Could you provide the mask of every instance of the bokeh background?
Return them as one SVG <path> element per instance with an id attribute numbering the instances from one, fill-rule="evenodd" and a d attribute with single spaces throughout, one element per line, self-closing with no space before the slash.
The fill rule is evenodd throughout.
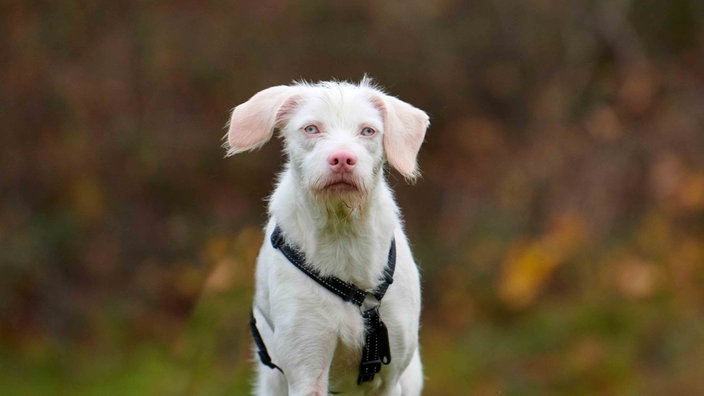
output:
<path id="1" fill-rule="evenodd" d="M 0 393 L 4 395 L 247 395 L 253 373 L 247 321 L 253 290 L 253 266 L 266 216 L 263 201 L 282 162 L 277 141 L 259 151 L 225 159 L 220 145 L 229 111 L 259 90 L 298 79 L 315 81 L 333 78 L 358 81 L 366 72 L 393 94 L 429 112 L 433 121 L 419 159 L 424 177 L 413 187 L 392 171 L 390 175 L 423 276 L 424 307 L 421 337 L 428 395 L 579 395 L 704 394 L 704 2 L 697 0 L 503 0 L 273 1 L 2 1 L 0 7 Z"/>

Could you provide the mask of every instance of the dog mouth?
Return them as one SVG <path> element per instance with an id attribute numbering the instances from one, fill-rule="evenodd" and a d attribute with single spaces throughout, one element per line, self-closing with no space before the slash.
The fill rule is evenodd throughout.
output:
<path id="1" fill-rule="evenodd" d="M 324 191 L 340 193 L 359 192 L 360 188 L 357 184 L 351 181 L 345 180 L 335 180 L 327 182 L 322 189 Z"/>
<path id="2" fill-rule="evenodd" d="M 335 195 L 339 195 L 358 194 L 364 192 L 363 183 L 352 175 L 345 174 L 341 175 L 333 175 L 335 174 L 322 178 L 316 183 L 318 192 Z"/>

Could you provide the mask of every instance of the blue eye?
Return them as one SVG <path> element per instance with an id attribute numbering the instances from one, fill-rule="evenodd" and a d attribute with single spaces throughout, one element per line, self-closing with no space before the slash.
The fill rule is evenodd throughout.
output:
<path id="1" fill-rule="evenodd" d="M 367 137 L 373 136 L 376 132 L 373 128 L 369 127 L 364 127 L 360 133 L 360 135 Z"/>
<path id="2" fill-rule="evenodd" d="M 304 127 L 303 129 L 305 133 L 313 135 L 315 134 L 319 134 L 320 132 L 317 126 L 311 124 Z"/>

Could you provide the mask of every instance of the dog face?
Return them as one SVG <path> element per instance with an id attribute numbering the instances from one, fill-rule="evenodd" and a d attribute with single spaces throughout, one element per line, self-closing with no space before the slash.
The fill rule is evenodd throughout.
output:
<path id="1" fill-rule="evenodd" d="M 282 122 L 281 133 L 284 138 L 284 147 L 290 161 L 290 165 L 301 178 L 302 186 L 326 201 L 340 199 L 352 205 L 364 197 L 382 170 L 384 155 L 383 143 L 384 123 L 379 109 L 375 107 L 368 94 L 351 85 L 345 86 L 336 85 L 312 88 L 296 99 L 296 105 Z"/>
<path id="2" fill-rule="evenodd" d="M 416 156 L 424 137 L 428 124 L 428 116 L 422 111 L 382 92 L 371 85 L 366 77 L 359 85 L 336 82 L 324 82 L 313 85 L 305 84 L 272 87 L 256 94 L 248 101 L 236 107 L 233 111 L 227 136 L 228 155 L 258 148 L 270 139 L 276 129 L 280 130 L 290 165 L 300 177 L 304 187 L 318 196 L 328 199 L 337 197 L 345 201 L 363 197 L 382 171 L 384 159 L 410 181 L 417 176 Z"/>

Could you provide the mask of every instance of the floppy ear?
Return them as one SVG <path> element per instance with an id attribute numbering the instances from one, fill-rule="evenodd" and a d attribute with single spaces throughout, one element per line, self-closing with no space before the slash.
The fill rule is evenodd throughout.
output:
<path id="1" fill-rule="evenodd" d="M 246 102 L 234 108 L 231 117 L 227 134 L 227 140 L 225 144 L 228 156 L 258 148 L 271 138 L 276 127 L 293 109 L 296 103 L 296 88 L 288 86 L 276 86 L 260 91 Z"/>
<path id="2" fill-rule="evenodd" d="M 385 128 L 383 140 L 384 148 L 388 162 L 393 167 L 409 181 L 414 181 L 419 173 L 417 167 L 416 158 L 429 124 L 429 117 L 425 112 L 409 104 L 389 95 L 378 93 L 373 97 L 373 101 L 382 113 Z"/>

